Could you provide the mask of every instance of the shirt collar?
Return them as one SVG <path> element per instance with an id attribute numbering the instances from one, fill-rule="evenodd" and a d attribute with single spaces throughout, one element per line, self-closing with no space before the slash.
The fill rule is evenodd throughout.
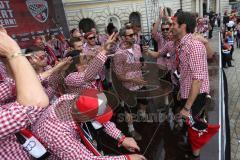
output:
<path id="1" fill-rule="evenodd" d="M 192 39 L 192 34 L 190 33 L 188 34 L 187 34 L 181 39 L 179 44 L 180 46 L 184 44 L 189 40 Z"/>

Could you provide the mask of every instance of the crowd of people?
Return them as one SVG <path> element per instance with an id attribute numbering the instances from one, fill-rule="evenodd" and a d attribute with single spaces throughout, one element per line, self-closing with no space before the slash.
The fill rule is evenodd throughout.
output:
<path id="1" fill-rule="evenodd" d="M 165 68 L 169 73 L 169 82 L 173 84 L 175 92 L 174 98 L 175 104 L 174 113 L 184 119 L 186 128 L 193 128 L 193 130 L 187 129 L 192 150 L 192 160 L 200 160 L 200 148 L 210 139 L 198 144 L 198 137 L 192 133 L 197 131 L 202 134 L 207 134 L 208 126 L 205 120 L 205 102 L 210 90 L 207 59 L 213 58 L 214 53 L 207 39 L 212 37 L 206 17 L 199 17 L 195 14 L 178 10 L 172 18 L 165 14 L 165 9 L 160 9 L 160 14 L 152 29 L 152 38 L 156 41 L 158 50 L 151 50 L 148 42 L 141 35 L 141 26 L 128 22 L 119 31 L 111 22 L 106 28 L 106 34 L 99 34 L 96 28 L 91 28 L 85 33 L 76 28 L 70 31 L 71 39 L 66 39 L 61 35 L 53 35 L 37 37 L 29 48 L 23 54 L 17 43 L 9 36 L 4 28 L 0 26 L 0 144 L 0 159 L 8 160 L 17 159 L 25 160 L 34 158 L 53 159 L 113 160 L 145 160 L 144 156 L 139 154 L 140 149 L 137 143 L 143 137 L 134 127 L 132 113 L 137 112 L 142 118 L 146 117 L 148 104 L 148 99 L 137 99 L 138 106 L 131 107 L 124 105 L 124 111 L 127 121 L 128 130 L 130 137 L 125 136 L 111 120 L 114 111 L 106 101 L 107 97 L 105 91 L 112 91 L 111 86 L 112 81 L 110 71 L 110 67 L 123 87 L 132 92 L 143 90 L 147 87 L 142 71 L 144 58 L 149 56 L 156 59 L 159 68 Z M 100 145 L 93 139 L 100 129 L 118 142 L 118 147 L 124 147 L 130 154 L 109 156 L 101 152 Z M 232 50 L 230 33 L 226 33 L 227 42 L 222 46 L 227 50 Z M 36 138 L 34 142 L 28 140 L 31 136 Z M 36 152 L 32 153 L 36 147 Z"/>
<path id="2" fill-rule="evenodd" d="M 233 10 L 229 15 L 227 11 L 225 11 L 223 19 L 223 25 L 221 30 L 222 42 L 222 64 L 223 68 L 234 67 L 232 64 L 233 58 L 233 56 L 235 45 L 238 49 L 240 46 L 240 22 L 237 15 L 237 12 Z"/>

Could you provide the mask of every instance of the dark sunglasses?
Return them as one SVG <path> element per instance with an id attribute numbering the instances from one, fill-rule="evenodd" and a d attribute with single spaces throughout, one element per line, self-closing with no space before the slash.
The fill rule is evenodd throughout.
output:
<path id="1" fill-rule="evenodd" d="M 162 28 L 162 31 L 169 31 L 169 28 Z"/>
<path id="2" fill-rule="evenodd" d="M 124 35 L 127 36 L 132 37 L 136 34 L 132 33 L 134 34 Z"/>
<path id="3" fill-rule="evenodd" d="M 91 40 L 97 38 L 95 36 L 93 37 L 89 37 L 88 40 Z"/>

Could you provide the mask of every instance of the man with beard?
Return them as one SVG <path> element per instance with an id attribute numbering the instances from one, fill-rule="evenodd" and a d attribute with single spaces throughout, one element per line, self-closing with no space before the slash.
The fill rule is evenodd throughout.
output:
<path id="1" fill-rule="evenodd" d="M 175 15 L 171 29 L 173 36 L 178 38 L 179 42 L 178 46 L 176 48 L 176 56 L 178 57 L 177 66 L 179 66 L 181 78 L 180 76 L 180 89 L 181 105 L 182 109 L 180 113 L 184 118 L 188 118 L 192 114 L 193 119 L 202 118 L 203 113 L 204 109 L 204 105 L 206 100 L 206 95 L 209 94 L 209 81 L 207 60 L 207 56 L 206 49 L 204 44 L 194 39 L 192 34 L 196 26 L 196 19 L 191 13 L 187 12 L 180 12 Z M 195 160 L 200 160 L 200 149 L 193 151 L 193 156 Z"/>
<path id="2" fill-rule="evenodd" d="M 73 57 L 79 55 L 81 53 L 83 53 L 83 42 L 80 38 L 76 37 L 73 37 L 71 38 L 69 44 L 70 42 L 71 51 L 66 54 L 66 57 L 70 57 L 69 56 Z"/>
<path id="3" fill-rule="evenodd" d="M 147 83 L 143 79 L 140 58 L 142 57 L 141 50 L 140 46 L 137 44 L 135 44 L 135 36 L 134 32 L 132 28 L 122 28 L 120 31 L 120 35 L 122 38 L 122 44 L 120 44 L 121 48 L 115 53 L 113 60 L 113 65 L 114 69 L 113 69 L 116 74 L 118 78 L 122 83 L 123 86 L 127 89 L 131 91 L 135 91 L 143 89 L 143 84 Z M 128 126 L 129 132 L 133 138 L 134 137 L 137 141 L 142 139 L 141 135 L 137 132 L 135 130 L 133 124 L 132 114 L 129 113 L 132 111 L 126 110 L 125 112 L 127 119 Z M 138 102 L 139 106 L 138 110 L 139 114 L 140 115 L 144 118 L 146 115 L 146 107 L 147 103 L 146 99 L 139 99 Z"/>

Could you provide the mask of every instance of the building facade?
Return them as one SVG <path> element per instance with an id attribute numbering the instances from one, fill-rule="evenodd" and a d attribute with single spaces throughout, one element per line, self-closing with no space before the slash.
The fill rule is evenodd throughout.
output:
<path id="1" fill-rule="evenodd" d="M 166 0 L 63 0 L 64 7 L 69 29 L 76 28 L 85 28 L 96 27 L 100 33 L 104 33 L 107 25 L 111 20 L 118 29 L 122 27 L 126 22 L 133 21 L 140 24 L 143 32 L 148 33 L 151 31 L 153 22 L 156 20 L 159 14 L 159 8 L 164 6 L 168 8 L 170 15 L 173 15 L 177 10 L 181 8 L 185 11 L 189 11 L 196 12 L 201 16 L 206 12 L 213 11 L 217 13 L 222 12 L 229 7 L 228 0 L 170 0 L 172 1 Z"/>

